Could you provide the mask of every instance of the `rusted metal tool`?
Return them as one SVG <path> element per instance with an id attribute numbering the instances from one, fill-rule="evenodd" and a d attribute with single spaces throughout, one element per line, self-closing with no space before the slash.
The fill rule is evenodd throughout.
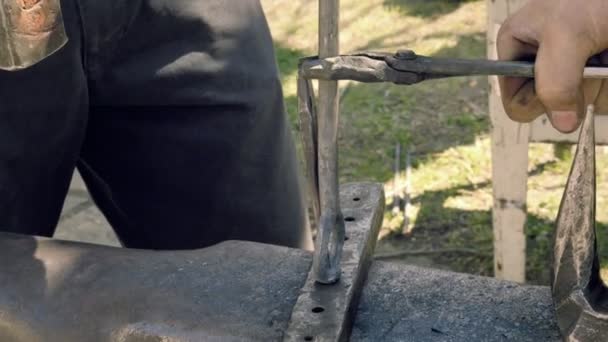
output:
<path id="1" fill-rule="evenodd" d="M 19 0 L 5 0 L 0 2 L 0 70 L 15 71 L 29 67 L 48 57 L 65 45 L 68 41 L 64 26 L 59 0 L 37 0 L 33 1 Z"/>
<path id="2" fill-rule="evenodd" d="M 552 280 L 553 298 L 555 303 L 560 329 L 566 341 L 594 341 L 605 340 L 608 335 L 608 294 L 599 274 L 599 265 L 596 247 L 595 224 L 595 173 L 593 108 L 590 109 L 582 129 L 578 149 L 562 202 L 557 224 L 554 255 L 554 276 Z M 460 76 L 491 75 L 534 78 L 534 63 L 484 60 L 448 59 L 420 56 L 409 50 L 402 50 L 395 54 L 366 52 L 321 59 L 313 57 L 303 59 L 300 65 L 299 96 L 302 133 L 307 164 L 309 187 L 313 200 L 313 207 L 316 214 L 325 210 L 318 200 L 320 191 L 338 193 L 338 185 L 331 189 L 321 189 L 319 179 L 328 178 L 337 179 L 337 168 L 320 168 L 318 164 L 337 165 L 337 163 L 326 163 L 319 156 L 318 141 L 326 138 L 318 133 L 318 121 L 326 119 L 317 116 L 310 80 L 351 80 L 368 83 L 383 82 L 411 85 L 427 80 Z M 326 269 L 319 272 L 335 272 L 331 265 L 338 265 L 343 242 L 338 239 L 344 230 L 341 222 L 325 222 L 324 229 L 319 231 L 316 256 L 332 262 L 315 263 Z M 590 63 L 584 71 L 584 78 L 608 78 L 608 68 Z M 318 251 L 334 251 L 333 256 Z"/>
<path id="3" fill-rule="evenodd" d="M 552 282 L 552 292 L 559 326 L 565 341 L 602 341 L 608 339 L 608 295 L 606 287 L 601 279 L 597 248 L 595 224 L 596 194 L 595 141 L 593 107 L 590 106 L 581 130 L 577 149 L 558 215 L 555 234 Z"/>

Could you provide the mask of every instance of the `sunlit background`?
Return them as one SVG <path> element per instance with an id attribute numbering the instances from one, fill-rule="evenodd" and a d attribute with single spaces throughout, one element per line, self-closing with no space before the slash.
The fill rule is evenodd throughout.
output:
<path id="1" fill-rule="evenodd" d="M 410 151 L 412 158 L 410 185 L 411 205 L 408 210 L 409 225 L 401 213 L 387 212 L 377 254 L 391 260 L 485 275 L 493 274 L 491 205 L 491 161 L 487 102 L 488 84 L 486 78 L 461 78 L 429 82 L 412 87 L 342 82 L 342 104 L 340 132 L 340 173 L 342 182 L 372 180 L 384 183 L 389 207 L 392 201 L 395 153 L 398 142 L 402 147 L 402 163 L 405 164 L 405 152 Z M 341 49 L 344 53 L 363 50 L 395 51 L 404 48 L 410 48 L 423 55 L 470 58 L 486 58 L 486 1 L 428 0 L 341 0 Z M 571 145 L 532 144 L 530 149 L 527 238 L 527 278 L 530 283 L 547 284 L 550 259 L 551 233 L 572 157 Z M 308 0 L 262 0 L 269 20 L 283 77 L 286 101 L 296 135 L 298 130 L 295 91 L 296 61 L 301 57 L 316 54 L 317 34 L 317 2 Z M 606 149 L 598 148 L 598 209 L 600 248 L 604 260 L 608 260 L 604 237 L 608 218 L 606 211 L 606 174 L 601 172 L 608 164 Z M 404 171 L 398 175 L 397 189 L 402 192 L 407 184 Z"/>
<path id="2" fill-rule="evenodd" d="M 376 254 L 381 259 L 483 275 L 493 275 L 492 194 L 490 138 L 490 122 L 487 109 L 488 83 L 485 77 L 432 81 L 409 87 L 378 84 L 341 83 L 340 166 L 341 181 L 376 181 L 384 184 L 387 195 L 387 210 Z M 423 55 L 470 58 L 486 58 L 486 1 L 432 0 L 341 0 L 341 48 L 344 53 L 365 50 L 394 51 L 408 47 Z M 572 158 L 572 145 L 531 144 L 529 154 L 527 242 L 527 281 L 536 284 L 548 284 L 551 243 L 554 222 Z M 296 89 L 296 71 L 299 58 L 317 54 L 317 0 L 262 0 L 272 31 L 284 86 L 285 100 L 294 132 L 298 136 Z M 115 245 L 119 244 L 105 220 L 89 199 L 83 184 L 76 177 L 65 205 L 56 237 Z M 608 150 L 598 147 L 598 218 L 599 246 L 606 274 L 608 270 L 607 212 L 608 180 L 604 171 L 608 166 Z M 391 210 L 394 191 L 409 194 L 410 201 L 405 212 Z M 401 146 L 401 170 L 394 181 L 395 148 Z M 406 177 L 406 156 L 409 152 L 411 158 L 410 177 Z"/>

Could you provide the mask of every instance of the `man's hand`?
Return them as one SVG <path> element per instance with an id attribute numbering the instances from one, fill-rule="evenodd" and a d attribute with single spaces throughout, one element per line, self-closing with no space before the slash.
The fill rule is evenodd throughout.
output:
<path id="1" fill-rule="evenodd" d="M 547 113 L 554 127 L 563 132 L 572 132 L 579 126 L 587 105 L 595 103 L 597 112 L 608 113 L 608 85 L 600 80 L 583 80 L 583 69 L 590 58 L 608 65 L 608 0 L 530 0 L 527 4 L 504 23 L 498 35 L 498 55 L 500 60 L 536 60 L 536 74 L 534 80 L 509 77 L 500 77 L 500 84 L 505 110 L 511 119 L 521 122 L 530 122 L 543 113 Z"/>

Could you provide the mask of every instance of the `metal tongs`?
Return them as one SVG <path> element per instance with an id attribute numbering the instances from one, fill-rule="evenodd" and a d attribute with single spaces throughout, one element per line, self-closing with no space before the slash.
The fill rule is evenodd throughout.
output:
<path id="1" fill-rule="evenodd" d="M 300 73 L 304 78 L 326 80 L 351 80 L 369 83 L 384 82 L 389 82 L 406 85 L 412 85 L 427 80 L 463 76 L 505 76 L 535 78 L 535 68 L 533 62 L 521 61 L 505 61 L 477 59 L 442 58 L 421 56 L 410 50 L 401 50 L 394 54 L 370 52 L 365 52 L 322 59 L 314 57 L 302 59 L 300 67 Z M 599 79 L 608 78 L 608 67 L 590 61 L 584 71 L 584 78 L 590 78 Z"/>

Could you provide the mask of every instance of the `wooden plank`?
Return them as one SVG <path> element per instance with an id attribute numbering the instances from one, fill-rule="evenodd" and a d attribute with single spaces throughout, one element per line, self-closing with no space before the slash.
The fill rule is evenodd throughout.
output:
<path id="1" fill-rule="evenodd" d="M 494 200 L 493 212 L 495 272 L 497 278 L 520 282 L 525 282 L 525 259 L 526 242 L 524 230 L 526 219 L 527 174 L 528 158 L 529 125 L 512 122 L 507 116 L 502 106 L 498 84 L 496 77 L 490 77 L 490 114 L 492 125 L 493 194 Z M 488 58 L 497 59 L 496 46 L 496 37 L 501 23 L 526 1 L 522 0 L 488 0 Z"/>
<path id="2" fill-rule="evenodd" d="M 570 134 L 564 134 L 559 132 L 554 128 L 551 125 L 547 117 L 543 115 L 532 123 L 530 129 L 530 141 L 539 142 L 564 142 L 577 143 L 580 132 L 580 129 Z M 608 116 L 597 115 L 595 118 L 595 124 L 596 144 L 607 145 L 608 143 Z"/>

